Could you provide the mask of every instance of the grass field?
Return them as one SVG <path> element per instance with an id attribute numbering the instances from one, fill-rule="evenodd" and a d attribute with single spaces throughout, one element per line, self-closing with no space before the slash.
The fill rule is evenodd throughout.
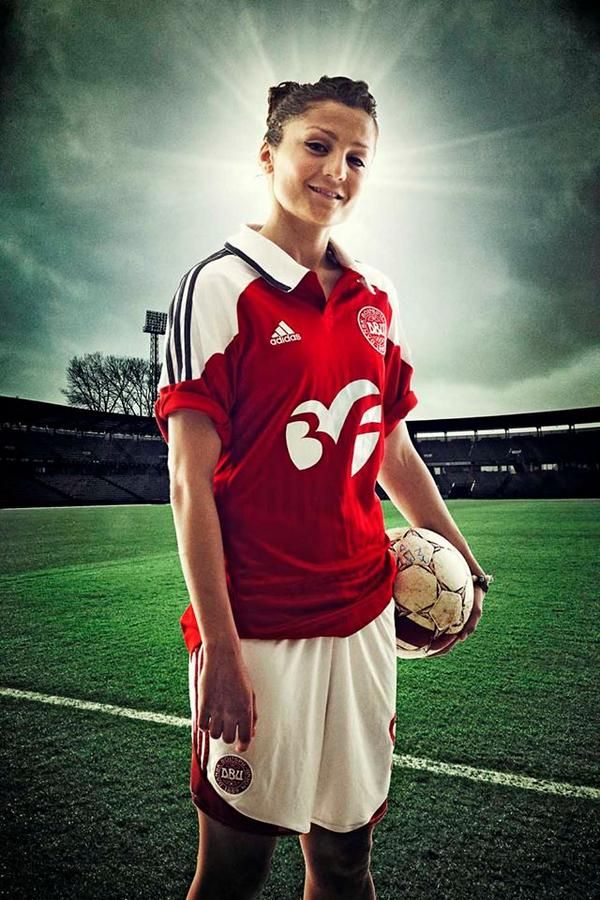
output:
<path id="1" fill-rule="evenodd" d="M 597 658 L 598 650 L 597 564 L 600 503 L 573 501 L 447 501 L 450 510 L 481 564 L 495 575 L 476 634 L 439 659 L 398 662 L 398 712 L 396 754 L 471 767 L 482 774 L 469 777 L 395 765 L 387 815 L 375 830 L 372 870 L 379 900 L 439 898 L 597 898 L 600 894 L 598 874 L 598 800 L 559 785 L 600 787 L 598 768 Z M 189 798 L 189 734 L 187 728 L 5 696 L 0 696 L 3 854 L 0 858 L 0 896 L 18 898 L 112 898 L 158 900 L 184 897 L 195 866 L 196 814 Z M 0 686 L 188 718 L 187 659 L 177 621 L 187 602 L 169 506 L 0 510 L 2 547 Z M 303 863 L 298 841 L 290 837 L 279 841 L 264 899 L 296 900 L 302 897 Z M 556 790 L 493 783 L 485 769 L 557 784 Z M 387 502 L 384 506 L 388 527 L 403 521 Z"/>

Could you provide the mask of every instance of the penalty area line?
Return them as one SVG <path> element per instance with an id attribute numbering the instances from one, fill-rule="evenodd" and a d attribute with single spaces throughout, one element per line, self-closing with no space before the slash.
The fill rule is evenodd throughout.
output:
<path id="1" fill-rule="evenodd" d="M 394 753 L 393 763 L 396 767 L 423 771 L 444 776 L 465 778 L 469 780 L 561 796 L 582 798 L 596 800 L 600 799 L 600 789 L 561 782 L 547 781 L 521 775 L 432 760 Z M 26 700 L 64 707 L 113 715 L 135 720 L 178 727 L 191 727 L 191 719 L 97 702 L 46 694 L 0 686 L 0 696 L 21 700 Z"/>

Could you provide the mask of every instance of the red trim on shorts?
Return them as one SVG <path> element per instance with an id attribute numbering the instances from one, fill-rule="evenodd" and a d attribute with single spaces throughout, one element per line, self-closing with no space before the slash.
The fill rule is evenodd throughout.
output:
<path id="1" fill-rule="evenodd" d="M 210 740 L 210 736 L 208 732 L 203 732 L 203 740 L 205 741 L 204 748 L 204 752 L 202 758 L 202 764 L 201 766 L 203 774 L 206 775 L 207 771 L 209 755 Z"/>
<path id="2" fill-rule="evenodd" d="M 194 745 L 198 754 L 200 751 L 200 742 L 202 739 L 202 733 L 199 729 L 199 707 L 198 684 L 198 653 L 196 651 L 194 665 L 194 683 L 193 687 L 194 695 Z"/>
<path id="3" fill-rule="evenodd" d="M 388 802 L 386 798 L 379 808 L 375 811 L 368 824 L 374 825 L 378 823 L 384 817 L 388 810 Z"/>

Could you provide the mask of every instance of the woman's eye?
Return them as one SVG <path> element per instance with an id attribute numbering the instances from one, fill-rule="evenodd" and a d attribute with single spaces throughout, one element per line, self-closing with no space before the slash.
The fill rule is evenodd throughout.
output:
<path id="1" fill-rule="evenodd" d="M 314 141 L 305 142 L 306 146 L 312 150 L 314 149 L 318 152 L 324 149 L 327 153 L 328 148 L 320 142 Z M 365 165 L 364 161 L 359 157 L 353 156 L 349 158 L 353 165 L 360 167 L 364 167 Z"/>

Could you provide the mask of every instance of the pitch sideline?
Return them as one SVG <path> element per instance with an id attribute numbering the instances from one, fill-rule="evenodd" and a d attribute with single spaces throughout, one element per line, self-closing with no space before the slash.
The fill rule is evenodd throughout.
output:
<path id="1" fill-rule="evenodd" d="M 546 781 L 531 777 L 420 758 L 402 754 L 394 754 L 393 762 L 396 767 L 426 771 L 444 776 L 459 777 L 481 782 L 563 796 L 600 800 L 600 789 L 560 782 Z M 45 694 L 0 686 L 0 696 L 23 700 L 35 701 L 53 705 L 103 713 L 158 724 L 189 728 L 191 723 L 190 719 L 96 702 Z"/>

